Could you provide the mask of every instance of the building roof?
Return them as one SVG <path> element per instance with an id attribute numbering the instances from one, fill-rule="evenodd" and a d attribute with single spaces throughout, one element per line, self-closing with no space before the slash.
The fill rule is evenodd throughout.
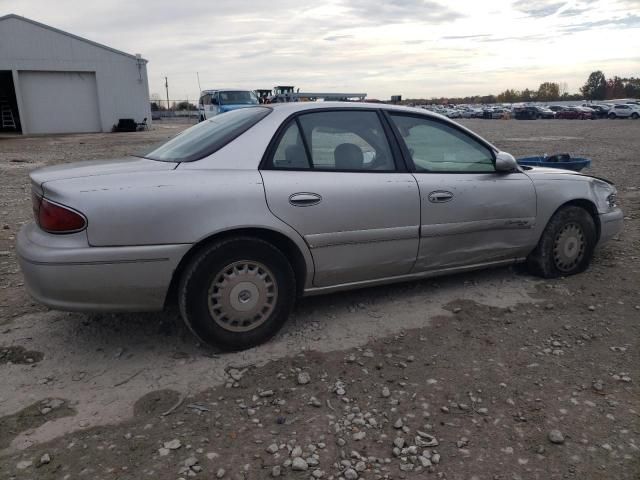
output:
<path id="1" fill-rule="evenodd" d="M 14 14 L 8 14 L 0 17 L 0 21 L 11 19 L 15 19 L 30 23 L 41 28 L 47 29 L 56 33 L 64 35 L 72 38 L 112 52 L 118 54 L 126 56 L 137 60 L 139 57 L 110 47 L 67 32 L 31 19 Z M 140 57 L 145 63 L 149 61 Z"/>

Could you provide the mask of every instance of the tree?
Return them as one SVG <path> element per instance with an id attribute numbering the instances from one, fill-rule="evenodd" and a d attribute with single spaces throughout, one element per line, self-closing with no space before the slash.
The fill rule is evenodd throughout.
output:
<path id="1" fill-rule="evenodd" d="M 185 101 L 182 101 L 175 104 L 174 103 L 173 109 L 176 110 L 188 110 L 188 111 L 192 110 L 196 110 L 197 108 L 195 105 L 189 102 Z"/>
<path id="2" fill-rule="evenodd" d="M 589 76 L 586 83 L 580 90 L 585 98 L 591 100 L 603 100 L 606 98 L 607 88 L 607 83 L 605 75 L 602 71 L 594 71 Z"/>
<path id="3" fill-rule="evenodd" d="M 625 97 L 625 85 L 622 78 L 615 76 L 607 80 L 606 97 L 608 99 L 619 99 Z"/>
<path id="4" fill-rule="evenodd" d="M 549 82 L 545 82 L 540 84 L 537 95 L 537 101 L 554 101 L 559 99 L 560 95 L 560 87 L 558 83 Z"/>
<path id="5" fill-rule="evenodd" d="M 527 102 L 534 101 L 536 96 L 535 92 L 532 91 L 527 88 L 523 90 L 521 95 L 521 99 L 523 102 Z"/>
<path id="6" fill-rule="evenodd" d="M 519 101 L 521 96 L 520 92 L 513 89 L 507 89 L 501 93 L 497 97 L 497 101 L 503 103 L 514 103 Z"/>
<path id="7" fill-rule="evenodd" d="M 640 98 L 640 78 L 631 77 L 627 78 L 623 78 L 622 81 L 624 84 L 624 96 L 632 98 Z"/>

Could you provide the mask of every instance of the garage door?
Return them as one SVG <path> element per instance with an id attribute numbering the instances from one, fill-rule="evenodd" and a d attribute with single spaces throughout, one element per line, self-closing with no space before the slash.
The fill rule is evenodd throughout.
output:
<path id="1" fill-rule="evenodd" d="M 22 109 L 20 113 L 26 133 L 33 134 L 89 132 L 101 132 L 95 72 L 19 71 L 20 94 L 22 99 Z"/>

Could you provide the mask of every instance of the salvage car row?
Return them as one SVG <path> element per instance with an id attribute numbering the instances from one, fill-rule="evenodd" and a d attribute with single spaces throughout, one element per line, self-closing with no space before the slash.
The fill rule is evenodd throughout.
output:
<path id="1" fill-rule="evenodd" d="M 577 119 L 582 120 L 607 118 L 612 119 L 625 118 L 640 119 L 640 101 L 629 101 L 625 103 L 584 103 L 580 105 L 525 105 L 521 104 L 485 106 L 455 105 L 419 105 L 418 107 L 440 114 L 452 119 L 461 118 L 507 119 L 513 118 L 523 120 L 548 119 Z"/>

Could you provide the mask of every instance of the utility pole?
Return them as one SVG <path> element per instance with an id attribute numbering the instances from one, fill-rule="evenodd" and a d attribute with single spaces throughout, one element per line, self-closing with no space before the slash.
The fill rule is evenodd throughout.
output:
<path id="1" fill-rule="evenodd" d="M 167 111 L 171 110 L 170 109 L 169 97 L 168 88 L 168 80 L 166 76 L 165 77 L 165 87 L 166 91 L 167 107 Z"/>
<path id="2" fill-rule="evenodd" d="M 196 72 L 197 79 L 199 92 L 198 91 L 199 96 L 202 92 L 201 85 L 200 86 L 199 72 Z"/>

